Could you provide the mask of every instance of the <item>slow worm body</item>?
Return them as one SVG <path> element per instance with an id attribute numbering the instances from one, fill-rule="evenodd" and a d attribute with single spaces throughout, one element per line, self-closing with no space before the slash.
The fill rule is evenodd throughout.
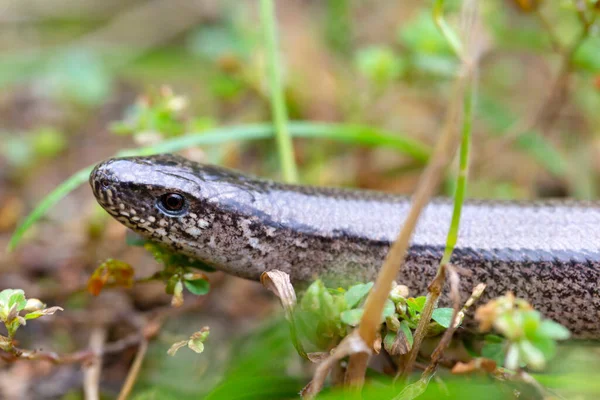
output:
<path id="1" fill-rule="evenodd" d="M 177 156 L 161 155 L 145 157 L 112 159 L 99 164 L 90 175 L 90 184 L 100 205 L 116 219 L 139 234 L 229 273 L 257 281 L 264 270 L 277 269 L 287 272 L 294 282 L 307 282 L 319 277 L 330 284 L 341 285 L 374 279 L 392 241 L 396 238 L 410 204 L 409 198 L 370 191 L 287 185 L 252 177 L 220 167 L 195 163 Z M 580 338 L 600 338 L 600 203 L 567 201 L 529 202 L 469 201 L 464 206 L 458 241 L 451 261 L 462 270 L 461 291 L 464 299 L 478 282 L 488 284 L 482 300 L 494 298 L 509 291 L 528 300 L 538 311 L 564 325 Z M 398 281 L 408 286 L 413 294 L 423 294 L 434 275 L 443 252 L 453 206 L 448 200 L 436 199 L 427 206 L 413 235 L 410 250 Z"/>

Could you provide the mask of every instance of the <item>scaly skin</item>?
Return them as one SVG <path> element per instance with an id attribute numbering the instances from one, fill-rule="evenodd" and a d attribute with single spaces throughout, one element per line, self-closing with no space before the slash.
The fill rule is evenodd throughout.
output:
<path id="1" fill-rule="evenodd" d="M 277 269 L 288 272 L 293 282 L 306 282 L 320 277 L 330 284 L 341 285 L 374 279 L 391 243 L 396 237 L 410 204 L 406 197 L 367 191 L 287 185 L 251 177 L 223 168 L 195 163 L 176 155 L 112 159 L 99 164 L 90 175 L 90 184 L 100 205 L 116 219 L 139 234 L 229 273 L 257 281 L 264 270 Z M 600 338 L 600 204 L 569 201 L 551 201 L 535 203 L 469 201 L 464 205 L 458 242 L 451 261 L 464 272 L 461 277 L 461 293 L 464 300 L 478 282 L 488 284 L 482 300 L 488 300 L 511 291 L 517 296 L 525 298 L 539 311 L 564 325 L 580 338 Z M 434 275 L 443 251 L 452 210 L 450 201 L 436 199 L 427 206 L 414 233 L 406 263 L 397 281 L 408 286 L 413 294 L 423 294 Z M 157 204 L 167 192 L 184 195 L 186 205 L 181 215 L 169 216 Z"/>

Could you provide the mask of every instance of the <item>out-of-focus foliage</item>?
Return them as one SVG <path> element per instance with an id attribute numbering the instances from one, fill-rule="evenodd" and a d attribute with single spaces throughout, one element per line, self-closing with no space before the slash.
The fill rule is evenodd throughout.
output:
<path id="1" fill-rule="evenodd" d="M 10 351 L 13 347 L 13 339 L 17 331 L 21 326 L 25 326 L 28 320 L 36 319 L 47 315 L 51 315 L 58 311 L 62 311 L 62 307 L 54 307 L 46 308 L 46 305 L 38 299 L 32 298 L 27 299 L 22 289 L 5 289 L 0 292 L 0 321 L 6 328 L 8 335 L 7 337 L 0 335 L 0 350 Z"/>
<path id="2" fill-rule="evenodd" d="M 333 289 L 325 287 L 322 281 L 318 280 L 311 284 L 303 295 L 296 313 L 296 318 L 302 335 L 310 341 L 319 351 L 328 350 L 337 345 L 360 321 L 363 311 L 363 303 L 373 286 L 373 282 L 356 284 L 346 289 L 341 288 Z M 394 356 L 404 354 L 412 347 L 412 334 L 418 323 L 425 303 L 425 296 L 413 297 L 408 297 L 408 288 L 401 285 L 395 285 L 391 292 L 383 310 L 381 335 L 384 347 Z M 450 325 L 452 313 L 452 309 L 446 308 L 436 308 L 429 329 L 429 333 L 432 337 L 437 335 Z"/>
<path id="3" fill-rule="evenodd" d="M 5 11 L 0 29 L 0 87 L 0 248 L 16 222 L 13 210 L 26 210 L 69 173 L 139 143 L 153 146 L 165 138 L 186 140 L 186 133 L 212 130 L 196 155 L 202 161 L 221 163 L 276 178 L 278 171 L 270 127 L 251 123 L 270 123 L 264 47 L 254 4 L 238 1 L 170 3 L 128 1 L 103 3 L 101 8 L 83 0 L 76 9 L 62 2 L 40 5 L 18 2 Z M 277 1 L 285 100 L 291 119 L 340 122 L 344 125 L 291 123 L 302 183 L 357 186 L 409 193 L 429 153 L 442 128 L 453 76 L 460 64 L 431 19 L 431 3 L 328 0 L 319 2 Z M 598 21 L 578 46 L 574 46 L 583 31 L 581 14 L 589 21 L 599 12 L 599 1 L 479 1 L 483 18 L 482 38 L 488 49 L 482 61 L 475 113 L 473 154 L 468 196 L 513 199 L 560 196 L 594 199 L 599 193 L 600 59 Z M 251 314 L 263 298 L 242 285 L 215 283 L 211 275 L 210 306 L 173 320 L 151 345 L 138 381 L 136 398 L 295 398 L 310 374 L 295 353 L 282 320 L 257 328 L 265 314 Z M 85 190 L 63 197 L 88 178 L 89 170 L 83 170 L 46 204 L 55 205 L 50 221 L 66 220 L 65 225 L 43 223 L 15 257 L 0 255 L 0 282 L 25 282 L 67 304 L 81 302 L 81 295 L 72 293 L 91 276 L 99 286 L 132 280 L 129 269 L 93 272 L 99 261 L 113 255 L 124 234 L 104 218 L 82 230 L 78 222 L 93 200 Z M 511 367 L 547 365 L 545 371 L 534 376 L 546 386 L 575 397 L 598 398 L 597 345 L 572 342 L 556 346 L 547 343 L 564 338 L 566 333 L 531 311 L 523 311 L 505 328 L 485 337 L 483 355 Z M 126 261 L 166 284 L 168 295 L 162 304 L 163 286 L 156 293 L 137 285 L 115 300 L 106 286 L 98 298 L 85 298 L 100 313 L 116 303 L 131 321 L 158 305 L 181 304 L 185 296 L 208 294 L 207 267 L 152 247 L 157 263 L 128 251 Z M 341 291 L 314 284 L 299 305 L 321 337 L 307 333 L 318 349 L 331 347 L 358 322 L 369 283 Z M 517 392 L 527 398 L 529 389 L 473 376 L 457 378 L 443 369 L 421 398 L 504 398 Z M 382 327 L 382 348 L 390 350 L 402 335 L 411 346 L 412 330 L 423 306 L 423 298 L 391 293 Z M 91 324 L 24 328 L 18 339 L 37 344 L 36 336 L 52 331 L 45 340 L 75 351 L 88 341 Z M 105 397 L 112 398 L 131 361 L 127 352 L 107 359 Z M 169 345 L 206 325 L 211 326 L 210 346 L 192 339 L 192 346 L 204 352 L 182 351 L 175 357 L 166 356 Z M 393 398 L 397 393 L 388 381 L 373 372 L 363 398 Z M 24 303 L 16 290 L 4 302 L 5 318 L 12 333 L 23 324 L 14 312 Z M 126 320 L 107 323 L 108 341 L 121 340 Z M 461 0 L 444 2 L 449 25 L 456 26 Z M 439 332 L 449 323 L 449 309 L 437 309 L 432 323 Z M 564 91 L 552 88 L 565 67 L 569 72 Z M 107 134 L 110 122 L 125 119 L 114 128 L 135 138 Z M 2 368 L 3 381 L 15 381 L 12 368 Z M 89 231 L 90 242 L 82 244 L 73 240 Z M 139 93 L 151 94 L 129 109 Z M 342 397 L 332 389 L 323 398 Z M 454 193 L 451 182 L 440 191 Z M 173 86 L 173 93 L 160 90 L 163 85 Z M 556 349 L 558 362 L 547 362 Z M 18 316 L 25 319 L 30 313 L 23 308 Z M 539 119 L 533 128 L 523 122 Z M 79 386 L 70 392 L 79 397 Z"/>
<path id="4" fill-rule="evenodd" d="M 507 343 L 498 342 L 497 338 L 493 337 L 488 340 L 482 351 L 483 355 L 505 365 L 508 369 L 515 370 L 521 367 L 529 367 L 535 370 L 541 370 L 556 354 L 556 340 L 567 340 L 570 336 L 570 332 L 560 324 L 548 319 L 543 319 L 542 315 L 531 307 L 525 300 L 516 298 L 511 294 L 491 301 L 478 309 L 476 316 L 480 323 L 480 329 L 485 332 L 493 328 L 507 339 Z"/>

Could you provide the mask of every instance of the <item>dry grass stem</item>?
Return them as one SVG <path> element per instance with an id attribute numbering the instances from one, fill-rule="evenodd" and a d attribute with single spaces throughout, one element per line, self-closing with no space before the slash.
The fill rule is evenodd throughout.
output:
<path id="1" fill-rule="evenodd" d="M 459 316 L 461 308 L 460 290 L 460 279 L 458 274 L 454 268 L 449 264 L 445 264 L 443 268 L 449 279 L 448 279 L 450 287 L 450 295 L 453 305 L 453 312 L 450 326 L 447 328 L 432 355 L 430 363 L 424 372 L 422 378 L 435 373 L 438 364 L 444 352 L 449 345 L 455 331 L 459 324 Z"/>
<path id="2" fill-rule="evenodd" d="M 345 357 L 360 353 L 370 355 L 371 349 L 365 345 L 365 343 L 356 330 L 355 330 L 343 339 L 337 347 L 333 350 L 331 354 L 318 365 L 312 380 L 301 392 L 302 397 L 306 399 L 313 399 L 320 392 L 329 373 L 336 364 Z"/>
<path id="3" fill-rule="evenodd" d="M 426 335 L 432 315 L 443 289 L 448 265 L 457 239 L 460 216 L 468 172 L 468 159 L 471 128 L 472 106 L 476 85 L 478 63 L 480 59 L 482 50 L 480 22 L 478 15 L 477 0 L 467 0 L 463 3 L 461 23 L 461 28 L 465 51 L 461 58 L 462 62 L 461 72 L 457 79 L 459 91 L 455 92 L 455 100 L 451 105 L 455 112 L 447 114 L 446 125 L 449 130 L 457 132 L 462 119 L 463 125 L 463 146 L 461 150 L 461 160 L 452 220 L 448 236 L 445 252 L 435 277 L 429 287 L 425 305 L 421 313 L 421 318 L 415 331 L 413 345 L 410 351 L 403 369 L 402 375 L 405 379 L 411 372 L 419 351 L 422 342 Z M 458 307 L 454 307 L 455 319 L 458 312 Z M 460 198 L 458 190 L 462 190 Z M 458 137 L 455 142 L 458 146 Z"/>
<path id="4" fill-rule="evenodd" d="M 117 399 L 120 400 L 126 400 L 129 396 L 134 386 L 138 376 L 141 369 L 142 364 L 147 352 L 148 346 L 148 341 L 144 339 L 140 343 L 137 354 L 131 367 L 129 371 L 124 384 L 121 390 Z"/>
<path id="5" fill-rule="evenodd" d="M 92 362 L 83 369 L 84 379 L 84 395 L 86 400 L 99 400 L 99 389 L 100 375 L 102 367 L 102 357 L 99 356 L 94 358 Z M 96 327 L 91 333 L 89 343 L 90 350 L 97 354 L 102 354 L 103 347 L 106 339 L 106 329 L 103 327 Z"/>

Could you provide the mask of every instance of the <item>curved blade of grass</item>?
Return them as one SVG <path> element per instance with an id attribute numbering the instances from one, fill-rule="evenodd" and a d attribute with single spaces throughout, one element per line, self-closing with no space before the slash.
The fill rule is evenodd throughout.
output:
<path id="1" fill-rule="evenodd" d="M 277 30 L 276 26 L 275 7 L 274 0 L 260 0 L 261 19 L 267 52 L 267 74 L 270 90 L 270 99 L 273 121 L 276 128 L 276 140 L 284 181 L 288 183 L 295 183 L 298 179 L 297 167 L 295 163 L 293 144 L 289 133 L 288 120 L 288 115 L 284 95 L 282 80 L 281 65 L 279 55 Z"/>
<path id="2" fill-rule="evenodd" d="M 373 128 L 354 125 L 344 125 L 298 122 L 289 124 L 291 136 L 302 138 L 316 138 L 336 140 L 358 145 L 388 147 L 409 155 L 423 164 L 428 160 L 430 152 L 429 148 L 420 142 L 402 135 L 386 133 Z M 185 136 L 162 142 L 158 145 L 121 151 L 115 155 L 119 157 L 147 155 L 177 151 L 194 146 L 219 144 L 234 141 L 243 141 L 273 138 L 274 132 L 273 126 L 269 124 L 255 124 L 220 128 L 203 132 L 189 134 Z M 83 168 L 67 179 L 41 201 L 16 229 L 11 238 L 7 248 L 9 252 L 15 249 L 20 242 L 25 232 L 53 206 L 74 189 L 88 180 L 89 175 L 94 165 Z"/>
<path id="3" fill-rule="evenodd" d="M 56 204 L 69 193 L 75 189 L 87 180 L 94 166 L 89 166 L 80 170 L 64 181 L 42 200 L 36 207 L 15 230 L 8 244 L 7 251 L 10 252 L 15 249 L 18 244 L 27 230 L 49 210 L 52 206 Z"/>

